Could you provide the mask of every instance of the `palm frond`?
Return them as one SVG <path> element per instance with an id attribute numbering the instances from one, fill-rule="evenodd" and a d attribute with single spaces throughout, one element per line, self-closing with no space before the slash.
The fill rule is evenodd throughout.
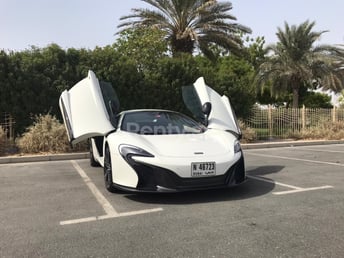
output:
<path id="1" fill-rule="evenodd" d="M 132 14 L 121 17 L 120 20 L 125 21 L 117 27 L 124 30 L 131 27 L 142 26 L 153 26 L 165 31 L 169 34 L 166 38 L 170 41 L 171 49 L 177 52 L 179 51 L 192 53 L 194 48 L 199 47 L 200 51 L 204 50 L 204 54 L 208 56 L 210 50 L 209 45 L 216 44 L 229 50 L 234 53 L 240 52 L 242 43 L 238 36 L 241 33 L 249 33 L 252 31 L 247 27 L 238 23 L 231 23 L 237 18 L 228 12 L 233 9 L 231 2 L 219 2 L 215 0 L 142 0 L 154 8 L 153 10 L 147 9 L 132 9 Z"/>
<path id="2" fill-rule="evenodd" d="M 298 26 L 290 26 L 285 22 L 284 29 L 278 28 L 276 34 L 278 38 L 279 42 L 266 48 L 267 58 L 261 65 L 258 70 L 256 78 L 257 87 L 261 87 L 265 83 L 270 82 L 272 87 L 271 91 L 276 91 L 298 90 L 301 85 L 310 85 L 315 79 L 323 89 L 330 89 L 334 91 L 338 91 L 344 88 L 344 53 L 343 48 L 334 46 L 324 45 L 313 46 L 315 43 L 325 31 L 316 32 L 312 30 L 316 22 L 309 22 L 308 20 Z M 294 100 L 293 103 L 299 103 Z"/>

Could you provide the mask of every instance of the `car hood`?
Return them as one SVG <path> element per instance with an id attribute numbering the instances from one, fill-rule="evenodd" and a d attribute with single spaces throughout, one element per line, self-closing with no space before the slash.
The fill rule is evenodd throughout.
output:
<path id="1" fill-rule="evenodd" d="M 233 145 L 236 138 L 230 133 L 218 130 L 212 130 L 210 129 L 205 132 L 200 134 L 191 134 L 169 135 L 137 135 L 139 142 L 141 142 L 140 147 L 150 152 L 154 155 L 169 157 L 188 157 L 201 156 L 203 155 L 208 157 L 213 156 L 222 155 L 226 153 L 233 152 Z"/>

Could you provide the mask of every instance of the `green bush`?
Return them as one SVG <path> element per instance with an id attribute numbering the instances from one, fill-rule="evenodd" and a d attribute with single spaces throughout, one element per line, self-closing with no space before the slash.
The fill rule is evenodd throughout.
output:
<path id="1" fill-rule="evenodd" d="M 27 128 L 27 130 L 17 141 L 17 145 L 22 153 L 49 153 L 70 152 L 71 150 L 64 125 L 59 122 L 56 117 L 49 114 L 43 115 L 36 116 L 34 124 Z M 77 146 L 72 150 L 86 150 L 86 143 L 82 143 Z"/>

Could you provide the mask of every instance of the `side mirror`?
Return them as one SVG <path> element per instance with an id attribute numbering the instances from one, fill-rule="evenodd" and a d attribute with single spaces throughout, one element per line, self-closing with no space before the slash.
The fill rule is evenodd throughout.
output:
<path id="1" fill-rule="evenodd" d="M 211 112 L 212 106 L 210 102 L 207 102 L 203 104 L 202 109 L 202 113 L 204 114 L 205 118 L 205 126 L 208 126 L 208 120 L 210 112 Z"/>

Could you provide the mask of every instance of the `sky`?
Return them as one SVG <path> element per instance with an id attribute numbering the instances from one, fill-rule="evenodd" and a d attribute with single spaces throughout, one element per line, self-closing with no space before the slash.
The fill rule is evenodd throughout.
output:
<path id="1" fill-rule="evenodd" d="M 119 18 L 130 13 L 132 8 L 148 7 L 148 5 L 139 0 L 51 0 L 0 0 L 0 49 L 19 51 L 30 48 L 30 46 L 44 47 L 52 43 L 56 43 L 63 48 L 83 48 L 92 49 L 97 46 L 102 47 L 114 43 L 116 39 L 117 26 L 120 22 Z M 250 37 L 264 36 L 267 44 L 276 43 L 277 26 L 283 28 L 285 20 L 289 25 L 298 25 L 307 20 L 316 22 L 314 31 L 330 31 L 323 34 L 318 44 L 344 44 L 344 0 L 330 0 L 326 1 L 312 0 L 231 0 L 234 8 L 229 12 L 237 18 L 237 22 L 248 27 L 253 31 Z"/>

